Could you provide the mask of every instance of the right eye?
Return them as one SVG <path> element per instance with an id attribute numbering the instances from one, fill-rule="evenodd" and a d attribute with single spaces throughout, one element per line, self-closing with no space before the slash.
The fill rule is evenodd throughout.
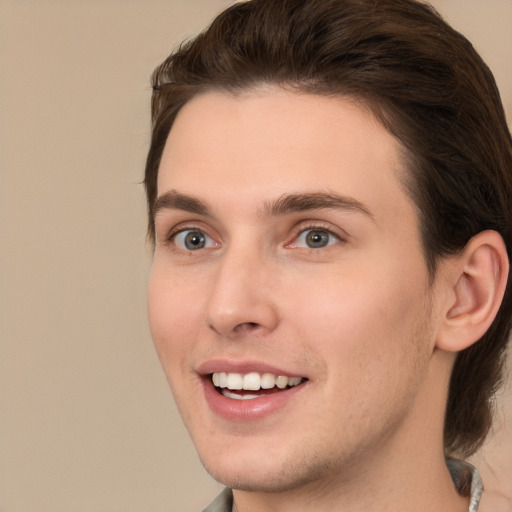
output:
<path id="1" fill-rule="evenodd" d="M 173 235 L 172 238 L 173 243 L 180 249 L 188 251 L 194 251 L 205 248 L 215 247 L 216 245 L 215 241 L 203 231 L 196 229 L 185 229 Z"/>

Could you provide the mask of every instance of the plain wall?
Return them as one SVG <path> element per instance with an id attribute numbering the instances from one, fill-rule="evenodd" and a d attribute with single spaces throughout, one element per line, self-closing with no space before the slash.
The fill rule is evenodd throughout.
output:
<path id="1" fill-rule="evenodd" d="M 220 10 L 233 2 L 223 0 L 0 0 L 0 414 L 0 511 L 7 512 L 190 512 L 200 510 L 222 488 L 204 473 L 179 418 L 151 342 L 147 326 L 145 296 L 151 253 L 145 242 L 145 205 L 141 182 L 149 137 L 149 74 L 182 38 L 194 35 Z M 512 0 L 439 0 L 433 3 L 475 44 L 494 71 L 511 121 L 512 117 Z M 487 449 L 512 477 L 512 431 L 506 410 L 501 408 L 494 446 Z M 490 475 L 490 486 L 499 485 Z"/>

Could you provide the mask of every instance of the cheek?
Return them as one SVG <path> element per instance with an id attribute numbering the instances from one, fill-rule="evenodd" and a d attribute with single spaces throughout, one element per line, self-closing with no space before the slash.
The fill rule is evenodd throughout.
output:
<path id="1" fill-rule="evenodd" d="M 391 267 L 371 273 L 369 265 L 357 272 L 330 275 L 305 287 L 307 294 L 295 288 L 291 293 L 294 316 L 300 324 L 299 331 L 308 334 L 308 338 L 318 351 L 322 351 L 325 358 L 336 356 L 343 359 L 343 366 L 357 368 L 375 363 L 376 371 L 379 371 L 379 365 L 387 360 L 400 359 L 405 351 L 410 352 L 410 345 L 418 335 L 417 326 L 422 323 L 426 313 L 426 290 L 423 286 L 422 276 L 418 274 L 416 279 L 402 279 L 400 269 Z"/>
<path id="2" fill-rule="evenodd" d="M 169 365 L 180 364 L 185 354 L 193 346 L 194 340 L 198 338 L 195 334 L 202 324 L 200 316 L 200 302 L 202 293 L 198 286 L 194 287 L 187 287 L 177 281 L 171 273 L 161 270 L 158 265 L 154 264 L 150 276 L 148 287 L 148 316 L 151 335 L 161 362 L 166 370 Z"/>
<path id="3" fill-rule="evenodd" d="M 418 286 L 403 286 L 403 281 L 386 278 L 372 283 L 351 283 L 346 289 L 349 293 L 340 289 L 331 289 L 322 300 L 311 298 L 314 309 L 312 318 L 316 318 L 314 328 L 310 330 L 310 337 L 317 355 L 326 362 L 326 377 L 327 388 L 332 397 L 332 403 L 346 400 L 347 410 L 371 419 L 375 410 L 387 410 L 385 404 L 392 410 L 398 410 L 409 403 L 423 377 L 429 362 L 429 323 L 427 299 Z M 348 414 L 334 410 L 333 415 Z"/>

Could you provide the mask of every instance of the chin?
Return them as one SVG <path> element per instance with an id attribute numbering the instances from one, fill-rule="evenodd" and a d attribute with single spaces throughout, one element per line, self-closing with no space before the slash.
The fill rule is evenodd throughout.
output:
<path id="1" fill-rule="evenodd" d="M 207 472 L 217 481 L 230 488 L 251 491 L 262 491 L 267 488 L 270 493 L 270 488 L 276 486 L 275 474 L 280 472 L 273 467 L 272 461 L 268 461 L 268 464 L 258 459 L 257 457 L 253 458 L 231 453 L 228 448 L 221 456 L 204 456 L 199 452 L 200 459 Z M 274 460 L 274 465 L 278 462 Z"/>
<path id="2" fill-rule="evenodd" d="M 296 480 L 297 476 L 296 474 L 292 480 L 286 473 L 279 472 L 272 472 L 262 475 L 261 471 L 255 472 L 249 468 L 244 468 L 238 471 L 233 469 L 223 470 L 217 467 L 211 468 L 204 466 L 209 474 L 216 480 L 229 488 L 249 492 L 274 493 L 292 490 L 301 486 Z"/>
<path id="3" fill-rule="evenodd" d="M 297 457 L 291 462 L 280 457 L 266 454 L 257 460 L 251 460 L 247 458 L 239 459 L 239 463 L 228 456 L 225 460 L 201 460 L 207 472 L 216 480 L 224 485 L 233 489 L 252 492 L 274 493 L 291 491 L 314 483 L 320 480 L 332 471 L 329 462 L 315 463 L 302 457 Z"/>

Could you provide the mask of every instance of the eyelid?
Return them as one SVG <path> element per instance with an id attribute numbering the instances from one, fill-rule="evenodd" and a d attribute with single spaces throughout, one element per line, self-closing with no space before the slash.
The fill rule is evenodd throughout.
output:
<path id="1" fill-rule="evenodd" d="M 340 241 L 339 237 L 331 232 L 324 229 L 312 228 L 314 229 L 308 229 L 301 231 L 296 239 L 295 244 L 296 247 L 301 247 L 311 249 L 322 249 L 334 244 Z M 327 235 L 328 239 L 326 244 L 319 247 L 315 247 L 309 246 L 307 242 L 307 238 L 310 233 L 321 233 Z"/>
<path id="2" fill-rule="evenodd" d="M 213 241 L 215 246 L 221 245 L 216 232 L 212 233 L 212 229 L 200 221 L 190 220 L 192 221 L 184 221 L 176 223 L 169 229 L 165 231 L 163 230 L 162 242 L 166 245 L 173 245 L 176 250 L 183 251 L 187 251 L 189 250 L 178 247 L 174 242 L 175 238 L 181 233 L 189 231 L 197 231 L 202 233 L 209 239 Z"/>
<path id="3" fill-rule="evenodd" d="M 285 247 L 289 248 L 298 247 L 295 245 L 300 235 L 307 231 L 315 230 L 324 231 L 337 238 L 337 241 L 342 243 L 348 240 L 349 236 L 345 231 L 338 227 L 334 226 L 330 223 L 318 220 L 316 221 L 305 221 L 301 222 L 294 227 L 291 239 L 291 241 L 286 243 Z M 309 248 L 312 250 L 318 251 L 319 249 Z M 334 243 L 322 248 L 325 249 Z"/>
<path id="4" fill-rule="evenodd" d="M 212 227 L 211 221 L 199 214 L 190 213 L 179 209 L 166 208 L 158 211 L 154 220 L 154 226 L 157 237 L 163 243 L 167 241 L 172 234 L 182 229 L 194 229 L 203 230 L 210 234 Z"/>

